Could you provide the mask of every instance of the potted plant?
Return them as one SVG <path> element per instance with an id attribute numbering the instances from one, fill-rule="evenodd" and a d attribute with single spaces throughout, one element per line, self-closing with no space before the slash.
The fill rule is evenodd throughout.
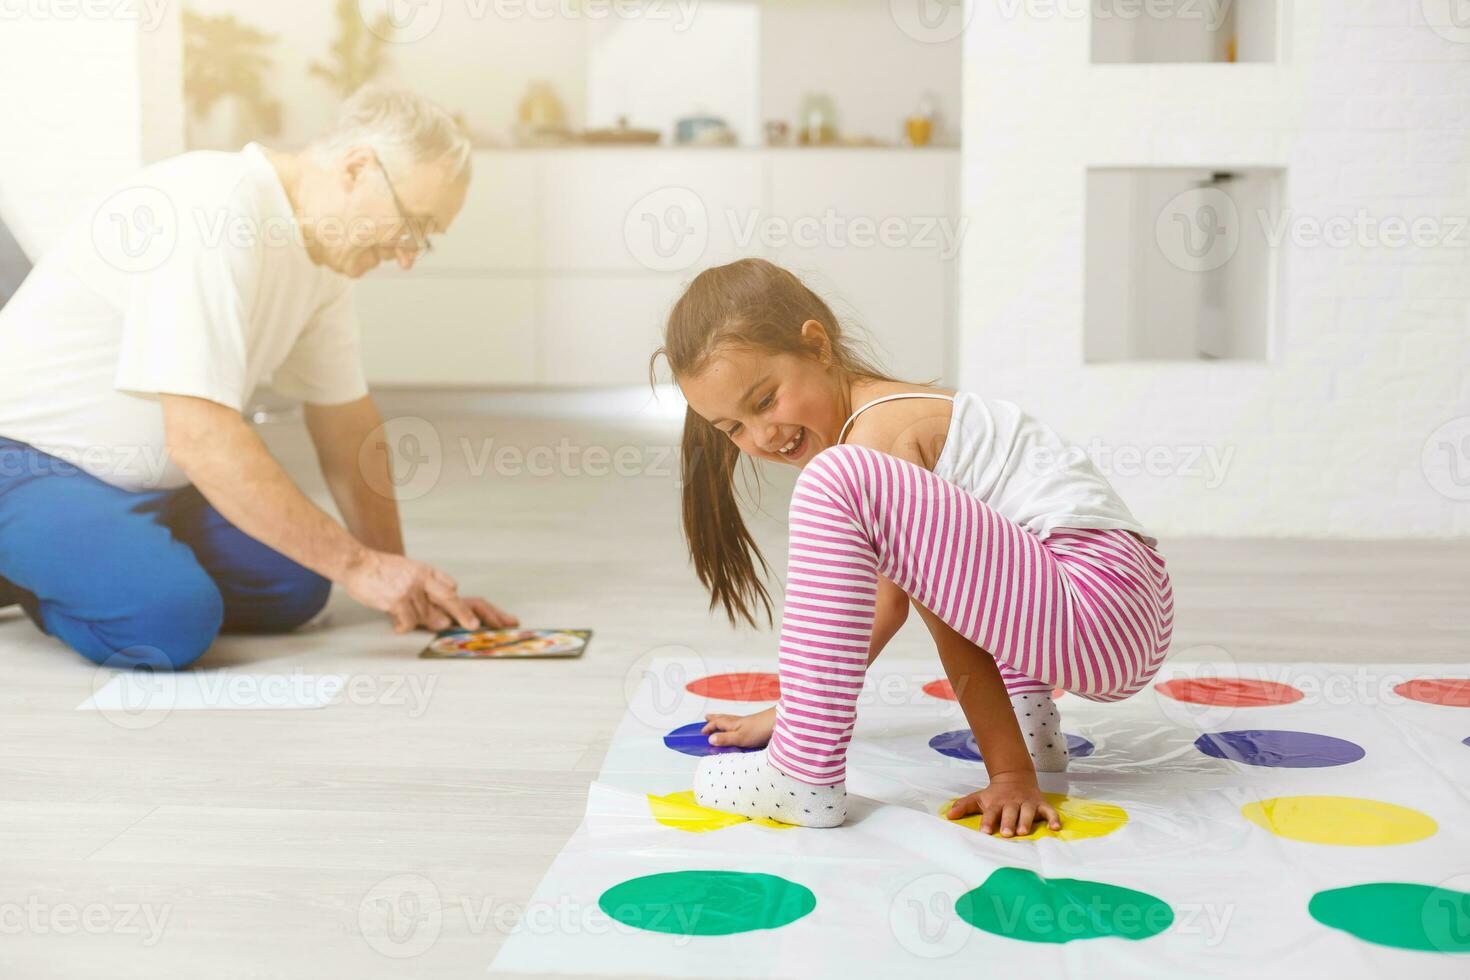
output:
<path id="1" fill-rule="evenodd" d="M 395 30 L 387 15 L 383 13 L 370 24 L 365 21 L 356 0 L 337 0 L 335 15 L 339 25 L 339 36 L 330 49 L 332 62 L 313 61 L 309 67 L 309 73 L 326 81 L 345 99 L 378 74 L 388 62 L 384 47 L 387 40 L 392 38 Z"/>
<path id="2" fill-rule="evenodd" d="M 243 24 L 231 15 L 206 16 L 186 10 L 182 14 L 184 34 L 184 96 L 189 109 L 189 145 L 198 148 L 237 149 L 252 138 L 277 134 L 281 127 L 281 103 L 269 97 L 264 76 L 274 62 L 266 52 L 279 38 Z"/>

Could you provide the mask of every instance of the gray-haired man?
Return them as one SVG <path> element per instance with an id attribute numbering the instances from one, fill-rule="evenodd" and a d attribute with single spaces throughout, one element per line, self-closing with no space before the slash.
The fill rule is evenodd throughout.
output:
<path id="1" fill-rule="evenodd" d="M 171 669 L 188 665 L 224 631 L 275 632 L 294 628 L 317 613 L 335 581 L 360 602 L 391 614 L 396 629 L 515 624 L 513 619 L 482 599 L 462 598 L 448 575 L 404 556 L 396 501 L 371 489 L 389 484 L 387 450 L 369 439 L 382 423 L 362 376 L 349 282 L 388 259 L 408 269 L 460 212 L 470 176 L 470 145 L 444 110 L 410 93 L 370 87 L 350 98 L 334 131 L 304 151 L 285 154 L 252 143 L 239 153 L 190 153 L 147 167 L 71 228 L 0 312 L 0 605 L 17 598 L 40 627 L 98 663 Z M 346 528 L 319 509 L 294 485 L 240 413 L 256 386 L 265 383 L 304 402 L 307 425 Z"/>

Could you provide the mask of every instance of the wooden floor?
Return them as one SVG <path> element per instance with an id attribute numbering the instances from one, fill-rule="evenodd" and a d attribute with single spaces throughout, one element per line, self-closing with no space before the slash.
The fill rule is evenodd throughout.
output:
<path id="1" fill-rule="evenodd" d="M 352 676 L 347 702 L 312 711 L 179 711 L 118 724 L 103 713 L 74 710 L 101 680 L 92 666 L 12 615 L 0 614 L 0 651 L 6 666 L 0 708 L 0 975 L 15 977 L 203 978 L 481 976 L 548 865 L 575 827 L 640 658 L 670 644 L 709 653 L 775 657 L 771 635 L 733 631 L 709 616 L 681 549 L 669 426 L 478 420 L 439 421 L 430 430 L 442 449 L 442 473 L 420 472 L 404 507 L 411 552 L 458 575 L 466 591 L 488 594 L 532 624 L 595 629 L 591 652 L 579 662 L 467 663 L 416 660 L 423 636 L 395 637 L 382 619 L 335 595 L 328 626 L 286 637 L 222 639 L 201 666 Z M 1470 550 L 1464 542 L 1314 543 L 1293 541 L 1165 540 L 1178 598 L 1177 658 L 1466 662 L 1470 644 Z M 422 925 L 424 943 L 369 942 L 362 927 L 381 920 L 384 896 L 400 899 L 394 922 Z M 283 426 L 268 435 L 280 458 L 319 491 L 300 432 Z M 548 446 L 555 475 L 518 469 L 493 453 L 502 447 Z M 922 629 L 910 624 L 886 656 L 931 658 Z M 623 475 L 598 476 L 589 447 L 623 451 Z M 781 522 L 765 518 L 758 531 L 780 565 Z M 440 907 L 412 904 L 426 881 Z M 783 488 L 774 487 L 765 508 L 780 515 Z"/>

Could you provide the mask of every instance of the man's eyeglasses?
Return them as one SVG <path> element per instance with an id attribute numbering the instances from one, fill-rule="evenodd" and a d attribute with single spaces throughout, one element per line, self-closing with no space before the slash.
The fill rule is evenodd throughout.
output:
<path id="1" fill-rule="evenodd" d="M 391 246 L 392 248 L 424 254 L 432 252 L 432 244 L 427 237 L 420 233 L 416 222 L 408 215 L 380 158 L 374 149 L 373 158 L 383 177 L 405 229 L 403 233 Z"/>

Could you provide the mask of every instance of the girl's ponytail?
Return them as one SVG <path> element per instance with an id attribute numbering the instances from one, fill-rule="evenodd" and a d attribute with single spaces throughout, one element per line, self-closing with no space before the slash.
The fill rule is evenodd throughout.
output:
<path id="1" fill-rule="evenodd" d="M 733 626 L 742 619 L 757 627 L 756 610 L 762 608 L 769 624 L 772 620 L 772 603 L 763 579 L 770 569 L 744 522 L 734 490 L 735 471 L 739 461 L 739 450 L 729 438 L 690 409 L 686 409 L 681 448 L 682 504 L 682 524 L 697 576 L 711 594 L 710 609 L 722 604 Z"/>

